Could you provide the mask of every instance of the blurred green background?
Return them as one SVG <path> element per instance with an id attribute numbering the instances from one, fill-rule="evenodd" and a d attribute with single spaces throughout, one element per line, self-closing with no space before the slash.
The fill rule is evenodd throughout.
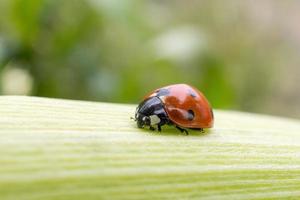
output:
<path id="1" fill-rule="evenodd" d="M 155 88 L 170 84 L 183 82 L 196 86 L 207 96 L 214 108 L 232 109 L 294 117 L 300 118 L 300 86 L 298 82 L 300 75 L 300 24 L 300 1 L 278 1 L 264 0 L 260 1 L 216 0 L 166 1 L 150 0 L 146 1 L 130 0 L 72 0 L 68 1 L 48 0 L 0 0 L 0 86 L 2 95 L 16 94 L 98 101 L 128 103 L 138 103 L 144 95 Z"/>

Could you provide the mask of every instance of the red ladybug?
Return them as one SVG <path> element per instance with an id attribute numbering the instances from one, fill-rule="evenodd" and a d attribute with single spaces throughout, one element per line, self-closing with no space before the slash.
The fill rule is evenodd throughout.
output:
<path id="1" fill-rule="evenodd" d="M 155 126 L 157 126 L 158 131 L 161 131 L 161 126 L 166 125 L 173 125 L 182 132 L 188 133 L 186 128 L 201 130 L 204 128 L 209 128 L 213 127 L 213 114 L 212 110 L 208 101 L 205 97 L 200 91 L 193 87 L 186 84 L 176 84 L 160 88 L 155 90 L 145 97 L 143 101 L 138 105 L 135 115 L 135 119 L 139 128 L 142 128 L 146 126 L 150 127 L 150 130 L 155 130 Z"/>

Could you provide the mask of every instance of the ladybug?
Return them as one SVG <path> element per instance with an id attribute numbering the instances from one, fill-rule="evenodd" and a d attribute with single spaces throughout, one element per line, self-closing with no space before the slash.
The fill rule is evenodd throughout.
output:
<path id="1" fill-rule="evenodd" d="M 208 101 L 202 93 L 197 89 L 189 85 L 185 84 L 176 84 L 160 88 L 155 90 L 145 97 L 143 101 L 136 107 L 135 120 L 139 128 L 149 127 L 151 130 L 155 130 L 155 126 L 157 126 L 158 131 L 161 132 L 161 126 L 166 125 L 174 125 L 179 131 L 184 132 L 188 135 L 188 131 L 185 129 L 194 129 L 203 131 L 203 128 L 209 128 L 213 127 L 214 120 L 213 113 L 210 105 Z"/>

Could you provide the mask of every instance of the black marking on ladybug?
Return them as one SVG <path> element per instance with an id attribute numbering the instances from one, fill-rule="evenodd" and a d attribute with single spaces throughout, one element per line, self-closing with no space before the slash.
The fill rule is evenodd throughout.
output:
<path id="1" fill-rule="evenodd" d="M 187 119 L 191 121 L 194 119 L 195 115 L 193 111 L 194 110 L 188 110 L 188 114 Z"/>
<path id="2" fill-rule="evenodd" d="M 159 97 L 162 96 L 166 96 L 170 94 L 170 93 L 169 89 L 161 89 L 157 91 L 157 95 L 155 95 Z"/>
<path id="3" fill-rule="evenodd" d="M 191 90 L 188 90 L 188 93 L 191 97 L 196 98 L 197 95 Z"/>

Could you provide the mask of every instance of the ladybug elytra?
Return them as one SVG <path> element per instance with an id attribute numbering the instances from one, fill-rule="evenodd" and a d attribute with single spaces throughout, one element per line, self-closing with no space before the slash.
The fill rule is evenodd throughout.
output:
<path id="1" fill-rule="evenodd" d="M 146 126 L 153 130 L 157 127 L 158 131 L 161 131 L 161 126 L 166 125 L 173 125 L 179 130 L 188 134 L 186 128 L 193 129 L 203 130 L 203 128 L 209 128 L 213 127 L 213 113 L 210 105 L 208 101 L 205 97 L 200 91 L 193 87 L 186 84 L 176 84 L 160 88 L 155 90 L 145 97 L 143 101 L 137 107 L 135 115 L 135 119 L 139 128 L 143 128 Z"/>

